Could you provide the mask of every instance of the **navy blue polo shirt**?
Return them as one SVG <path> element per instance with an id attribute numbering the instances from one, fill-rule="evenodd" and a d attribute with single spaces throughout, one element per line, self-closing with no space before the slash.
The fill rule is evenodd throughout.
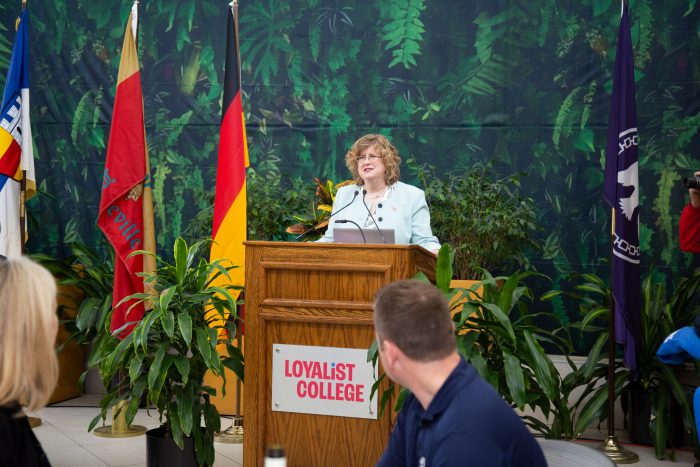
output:
<path id="1" fill-rule="evenodd" d="M 423 409 L 419 401 L 411 394 L 407 397 L 391 435 L 389 443 L 377 465 L 381 467 L 400 466 L 420 467 L 471 466 L 495 467 L 499 466 L 528 467 L 538 467 L 547 465 L 540 446 L 515 412 L 487 382 L 481 378 L 470 364 L 462 359 L 432 400 L 427 410 Z"/>

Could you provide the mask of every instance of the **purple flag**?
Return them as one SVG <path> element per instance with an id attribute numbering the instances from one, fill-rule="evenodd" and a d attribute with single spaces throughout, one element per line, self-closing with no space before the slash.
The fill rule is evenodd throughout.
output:
<path id="1" fill-rule="evenodd" d="M 611 109 L 606 150 L 606 160 L 604 182 L 604 198 L 614 209 L 614 227 L 611 271 L 613 296 L 615 301 L 615 340 L 624 347 L 624 364 L 635 373 L 638 368 L 637 351 L 640 342 L 641 302 L 639 224 L 638 138 L 636 112 L 633 57 L 629 17 L 626 2 L 623 2 L 613 80 Z"/>

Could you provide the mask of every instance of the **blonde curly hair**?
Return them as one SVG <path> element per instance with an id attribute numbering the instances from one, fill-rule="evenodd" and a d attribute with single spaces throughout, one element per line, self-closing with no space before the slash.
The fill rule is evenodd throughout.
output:
<path id="1" fill-rule="evenodd" d="M 385 136 L 378 134 L 367 134 L 355 141 L 345 156 L 345 162 L 352 175 L 354 181 L 359 187 L 365 183 L 359 175 L 357 159 L 364 150 L 375 145 L 386 169 L 385 174 L 385 182 L 389 186 L 398 181 L 400 177 L 400 167 L 401 159 L 396 148 Z"/>

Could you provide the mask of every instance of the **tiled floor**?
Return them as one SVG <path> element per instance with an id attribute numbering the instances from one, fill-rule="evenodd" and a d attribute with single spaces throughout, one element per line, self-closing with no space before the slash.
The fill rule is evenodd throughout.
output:
<path id="1" fill-rule="evenodd" d="M 89 423 L 98 412 L 97 405 L 100 396 L 88 396 L 45 408 L 30 414 L 42 418 L 42 425 L 35 428 L 35 432 L 54 467 L 140 467 L 146 465 L 145 436 L 118 439 L 102 438 L 86 431 Z M 683 451 L 677 452 L 677 462 L 661 461 L 656 460 L 650 447 L 632 446 L 626 446 L 640 455 L 640 462 L 634 465 L 640 467 L 660 467 L 693 466 L 695 461 L 691 452 Z M 233 467 L 242 465 L 242 445 L 215 443 L 216 457 L 215 467 Z M 140 410 L 135 419 L 135 424 L 153 428 L 159 425 L 156 411 L 151 411 L 151 417 L 144 410 Z M 230 420 L 223 418 L 222 427 L 230 427 Z M 594 441 L 585 443 L 595 448 L 600 443 Z M 588 431 L 587 436 L 596 436 L 596 432 Z M 624 433 L 620 433 L 620 439 L 624 439 Z"/>
<path id="2" fill-rule="evenodd" d="M 126 438 L 103 438 L 86 431 L 89 423 L 99 412 L 97 405 L 100 396 L 88 396 L 41 409 L 35 413 L 27 412 L 42 419 L 42 425 L 34 429 L 53 467 L 146 467 L 146 453 L 145 436 Z M 240 467 L 242 463 L 242 445 L 219 443 L 215 443 L 216 458 L 214 467 Z M 135 425 L 141 425 L 150 429 L 160 425 L 156 411 L 151 410 L 150 415 L 144 410 L 139 410 L 134 422 Z M 232 424 L 230 419 L 222 418 L 222 427 L 227 428 Z"/>

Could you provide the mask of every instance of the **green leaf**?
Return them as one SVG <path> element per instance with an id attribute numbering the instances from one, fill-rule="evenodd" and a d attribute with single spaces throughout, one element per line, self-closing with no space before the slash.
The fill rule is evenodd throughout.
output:
<path id="1" fill-rule="evenodd" d="M 161 315 L 161 322 L 164 331 L 171 340 L 174 336 L 175 319 L 172 311 L 168 310 L 164 310 Z"/>
<path id="2" fill-rule="evenodd" d="M 599 417 L 605 404 L 607 403 L 608 392 L 607 385 L 600 388 L 593 394 L 580 411 L 574 427 L 574 433 L 578 434 L 583 433 L 597 417 Z M 616 374 L 614 379 L 615 385 L 615 393 L 618 394 L 630 373 L 627 371 L 621 371 Z"/>
<path id="3" fill-rule="evenodd" d="M 210 341 L 208 336 L 205 330 L 201 328 L 197 328 L 196 331 L 197 345 L 200 352 L 207 366 L 210 366 L 209 363 L 211 361 L 212 349 Z"/>
<path id="4" fill-rule="evenodd" d="M 187 386 L 190 369 L 190 361 L 187 357 L 178 356 L 174 358 L 174 363 L 180 374 L 182 378 L 182 384 Z"/>
<path id="5" fill-rule="evenodd" d="M 131 359 L 129 366 L 129 376 L 132 381 L 135 381 L 138 377 L 141 371 L 142 364 L 144 359 L 135 357 Z"/>
<path id="6" fill-rule="evenodd" d="M 146 352 L 148 347 L 149 341 L 149 336 L 150 330 L 152 326 L 155 321 L 159 316 L 158 310 L 154 310 L 147 312 L 145 316 L 142 320 L 140 324 L 133 332 L 139 334 L 138 340 L 140 341 L 143 352 Z"/>
<path id="7" fill-rule="evenodd" d="M 603 317 L 608 317 L 610 310 L 606 307 L 598 307 L 588 311 L 584 319 L 581 323 L 581 330 L 585 330 L 590 322 L 596 319 Z"/>
<path id="8" fill-rule="evenodd" d="M 158 398 L 166 380 L 168 376 L 168 372 L 173 363 L 176 357 L 167 353 L 164 357 L 160 370 L 154 383 L 152 387 L 152 390 L 156 398 Z M 172 389 L 167 387 L 166 391 L 170 391 Z"/>
<path id="9" fill-rule="evenodd" d="M 180 399 L 178 401 L 184 409 L 180 413 L 179 415 L 183 432 L 188 436 L 190 436 L 192 432 L 194 423 L 193 414 L 194 411 L 198 411 L 198 407 L 195 405 L 195 401 L 192 396 L 196 393 L 191 388 L 187 388 L 182 391 Z"/>
<path id="10" fill-rule="evenodd" d="M 178 313 L 178 325 L 181 334 L 188 348 L 191 348 L 192 332 L 192 319 L 188 313 Z"/>
<path id="11" fill-rule="evenodd" d="M 189 433 L 183 433 L 181 418 L 184 412 L 190 412 L 190 407 L 183 404 L 178 404 L 180 400 L 177 400 L 169 403 L 169 424 L 173 439 L 175 443 L 180 449 L 184 449 L 184 439 L 185 435 L 189 435 Z M 177 391 L 176 394 L 180 393 L 182 391 Z"/>
<path id="12" fill-rule="evenodd" d="M 447 293 L 449 291 L 450 285 L 453 275 L 452 267 L 454 255 L 454 250 L 447 244 L 443 244 L 438 252 L 436 268 L 436 285 L 443 293 Z"/>
<path id="13" fill-rule="evenodd" d="M 80 305 L 78 313 L 76 317 L 76 326 L 81 331 L 94 327 L 98 316 L 98 312 L 103 303 L 102 298 L 92 297 L 85 297 Z"/>
<path id="14" fill-rule="evenodd" d="M 148 386 L 149 390 L 153 391 L 157 380 L 160 375 L 162 363 L 164 359 L 168 346 L 165 342 L 159 346 L 157 351 L 149 369 L 148 376 Z"/>
<path id="15" fill-rule="evenodd" d="M 221 420 L 217 409 L 214 405 L 209 402 L 208 398 L 205 398 L 205 401 L 203 409 L 204 421 L 207 428 L 214 432 L 220 431 L 220 424 Z"/>
<path id="16" fill-rule="evenodd" d="M 525 405 L 525 385 L 523 371 L 520 360 L 509 352 L 506 348 L 502 349 L 504 361 L 504 369 L 506 378 L 506 382 L 509 389 L 509 393 L 512 397 L 519 409 L 523 410 Z"/>
<path id="17" fill-rule="evenodd" d="M 188 250 L 187 245 L 185 241 L 182 237 L 178 237 L 175 241 L 174 248 L 174 262 L 176 270 L 176 282 L 180 288 L 181 287 L 185 276 L 187 266 L 187 262 Z"/>
<path id="18" fill-rule="evenodd" d="M 528 351 L 532 358 L 531 369 L 535 372 L 536 378 L 544 393 L 548 398 L 553 399 L 559 396 L 558 389 L 552 370 L 551 362 L 540 345 L 529 331 L 524 331 L 523 333 Z"/>
<path id="19" fill-rule="evenodd" d="M 497 320 L 500 323 L 510 339 L 514 344 L 516 340 L 515 335 L 513 329 L 512 324 L 508 316 L 503 312 L 501 308 L 496 305 L 492 303 L 488 303 L 484 302 L 481 306 L 491 312 Z"/>
<path id="20" fill-rule="evenodd" d="M 605 332 L 599 335 L 594 345 L 588 355 L 584 364 L 581 369 L 584 381 L 589 381 L 598 364 L 602 350 L 608 342 L 609 333 Z"/>

